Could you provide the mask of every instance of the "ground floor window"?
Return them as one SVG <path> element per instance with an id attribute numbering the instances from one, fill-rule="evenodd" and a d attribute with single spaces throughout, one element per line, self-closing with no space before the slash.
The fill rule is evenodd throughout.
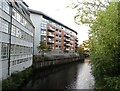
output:
<path id="1" fill-rule="evenodd" d="M 4 59 L 8 58 L 8 44 L 4 43 L 2 43 L 1 48 L 1 58 Z"/>

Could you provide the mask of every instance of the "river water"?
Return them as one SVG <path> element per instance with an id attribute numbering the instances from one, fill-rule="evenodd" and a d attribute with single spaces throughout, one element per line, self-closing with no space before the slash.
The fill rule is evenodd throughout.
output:
<path id="1" fill-rule="evenodd" d="M 74 63 L 65 65 L 55 68 L 50 68 L 46 70 L 35 72 L 32 78 L 27 84 L 24 88 L 25 89 L 93 89 L 94 87 L 94 78 L 91 74 L 91 67 L 89 63 L 87 62 L 82 63 L 76 62 L 78 63 Z"/>

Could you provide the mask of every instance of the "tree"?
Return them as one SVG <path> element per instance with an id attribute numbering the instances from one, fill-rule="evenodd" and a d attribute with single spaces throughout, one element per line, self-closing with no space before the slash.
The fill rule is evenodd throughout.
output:
<path id="1" fill-rule="evenodd" d="M 41 41 L 40 42 L 38 48 L 40 54 L 41 52 L 43 57 L 44 55 L 44 51 L 45 53 L 46 47 L 45 42 Z"/>
<path id="2" fill-rule="evenodd" d="M 99 12 L 99 11 L 104 10 L 107 5 L 109 5 L 110 1 L 109 3 L 109 0 L 103 0 L 105 1 L 101 0 L 76 0 L 76 3 L 75 1 L 73 2 L 72 3 L 72 4 L 67 7 L 69 7 L 73 9 L 76 9 L 77 10 L 77 14 L 75 15 L 74 19 L 77 24 L 86 24 L 90 26 L 90 28 L 92 24 L 96 18 Z"/>
<path id="3" fill-rule="evenodd" d="M 80 56 L 89 56 L 90 53 L 89 40 L 86 40 L 82 42 L 84 43 L 80 45 L 78 49 L 78 52 Z"/>
<path id="4" fill-rule="evenodd" d="M 115 2 L 109 2 L 109 0 L 104 0 L 106 1 L 100 0 L 84 0 L 84 2 L 81 2 L 77 1 L 76 3 L 72 3 L 72 8 L 77 10 L 78 12 L 75 17 L 75 22 L 78 24 L 87 24 L 89 25 L 91 29 L 89 31 L 90 48 L 91 52 L 90 60 L 92 67 L 92 72 L 95 78 L 96 84 L 102 83 L 105 85 L 101 88 L 106 87 L 112 89 L 120 89 L 120 50 L 120 11 L 120 2 L 117 2 L 118 0 Z"/>
<path id="5" fill-rule="evenodd" d="M 107 87 L 113 89 L 120 89 L 120 56 L 120 37 L 119 39 L 120 33 L 120 21 L 119 10 L 118 8 L 120 4 L 119 2 L 113 2 L 108 6 L 107 6 L 105 10 L 98 13 L 97 17 L 92 26 L 90 32 L 90 46 L 92 52 L 91 53 L 91 61 L 93 74 L 96 80 L 96 82 L 104 82 L 105 87 Z"/>
<path id="6" fill-rule="evenodd" d="M 84 49 L 83 45 L 81 45 L 79 46 L 77 51 L 78 51 L 79 56 L 82 56 L 80 57 L 84 56 Z"/>

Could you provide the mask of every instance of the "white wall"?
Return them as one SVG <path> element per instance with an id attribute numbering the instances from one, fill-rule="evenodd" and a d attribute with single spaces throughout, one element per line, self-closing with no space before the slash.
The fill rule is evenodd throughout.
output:
<path id="1" fill-rule="evenodd" d="M 40 15 L 34 14 L 30 14 L 30 17 L 35 28 L 34 42 L 34 55 L 38 55 L 39 54 L 37 48 L 40 42 L 41 38 L 41 34 L 40 31 L 41 33 L 41 28 L 42 16 Z"/>

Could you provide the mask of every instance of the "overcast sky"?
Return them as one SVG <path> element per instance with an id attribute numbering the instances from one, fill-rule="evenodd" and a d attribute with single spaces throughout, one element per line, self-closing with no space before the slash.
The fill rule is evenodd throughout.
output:
<path id="1" fill-rule="evenodd" d="M 74 23 L 74 16 L 76 13 L 76 11 L 72 9 L 68 8 L 65 7 L 70 4 L 70 0 L 22 0 L 26 2 L 30 9 L 32 9 L 36 10 L 41 11 L 49 16 L 62 23 L 73 29 L 78 32 L 78 36 L 77 36 L 79 40 L 79 42 L 77 43 L 81 44 L 83 40 L 87 40 L 88 38 L 88 31 L 89 27 L 83 26 L 78 25 Z"/>

